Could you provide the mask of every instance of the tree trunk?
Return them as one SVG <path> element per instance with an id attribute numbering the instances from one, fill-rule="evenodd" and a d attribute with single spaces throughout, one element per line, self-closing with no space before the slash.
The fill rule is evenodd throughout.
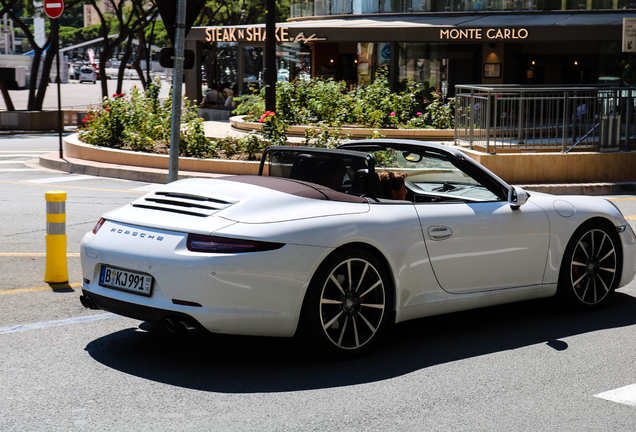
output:
<path id="1" fill-rule="evenodd" d="M 142 83 L 144 91 L 146 90 L 146 81 L 142 70 L 140 66 L 140 62 L 144 53 L 145 49 L 145 40 L 142 30 L 137 31 L 138 42 L 139 42 L 137 55 L 136 59 L 133 63 L 133 67 L 136 71 Z"/>
<path id="2" fill-rule="evenodd" d="M 118 94 L 122 93 L 123 80 L 127 66 L 128 62 L 130 58 L 132 44 L 132 40 L 134 36 L 132 33 L 128 38 L 126 44 L 126 48 L 120 65 L 116 93 Z"/>
<path id="3" fill-rule="evenodd" d="M 4 99 L 7 110 L 8 111 L 15 111 L 14 104 L 13 106 L 12 100 L 7 88 L 6 83 L 3 78 L 1 74 L 0 75 L 0 92 L 1 92 Z"/>
<path id="4" fill-rule="evenodd" d="M 41 111 L 43 107 L 43 102 L 48 86 L 53 61 L 57 52 L 57 47 L 55 47 L 51 44 L 49 44 L 49 49 L 47 50 L 42 68 L 42 73 L 39 85 L 32 109 L 36 111 Z M 50 22 L 50 30 L 49 41 L 51 42 L 57 40 L 57 36 L 59 32 L 59 19 L 52 19 Z"/>

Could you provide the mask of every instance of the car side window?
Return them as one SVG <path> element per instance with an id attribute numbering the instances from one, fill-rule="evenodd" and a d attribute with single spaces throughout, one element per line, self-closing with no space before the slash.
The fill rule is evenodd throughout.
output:
<path id="1" fill-rule="evenodd" d="M 387 150 L 374 153 L 377 172 L 388 171 L 398 172 L 406 174 L 407 200 L 418 202 L 477 202 L 498 201 L 502 200 L 501 193 L 459 167 L 456 161 L 442 154 L 422 152 L 418 154 L 393 150 Z"/>

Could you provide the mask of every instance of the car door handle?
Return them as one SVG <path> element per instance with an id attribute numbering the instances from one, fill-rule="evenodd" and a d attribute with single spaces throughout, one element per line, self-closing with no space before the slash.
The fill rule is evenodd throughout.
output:
<path id="1" fill-rule="evenodd" d="M 449 227 L 441 226 L 430 226 L 427 231 L 430 239 L 438 241 L 440 240 L 444 240 L 452 236 L 453 232 Z"/>

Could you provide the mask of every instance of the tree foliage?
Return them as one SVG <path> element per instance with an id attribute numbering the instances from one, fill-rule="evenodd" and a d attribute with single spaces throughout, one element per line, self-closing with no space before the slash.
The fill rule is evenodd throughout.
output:
<path id="1" fill-rule="evenodd" d="M 207 2 L 201 13 L 195 22 L 196 26 L 222 26 L 265 23 L 265 1 L 243 0 L 213 0 Z M 276 18 L 277 22 L 285 21 L 289 17 L 290 9 L 290 0 L 278 0 L 276 3 Z"/>
<path id="2" fill-rule="evenodd" d="M 36 111 L 42 110 L 43 101 L 49 82 L 49 76 L 56 49 L 46 49 L 56 42 L 59 34 L 59 19 L 52 20 L 46 41 L 42 46 L 37 44 L 34 33 L 25 21 L 25 17 L 42 16 L 49 20 L 44 13 L 42 5 L 36 8 L 31 0 L 0 0 L 0 16 L 7 14 L 8 16 L 26 37 L 34 53 L 30 77 L 27 110 Z M 0 77 L 0 90 L 5 100 L 6 105 L 9 110 L 15 110 L 4 80 Z M 67 0 L 66 7 L 71 9 L 77 7 L 83 0 Z M 40 81 L 37 82 L 40 69 L 42 70 Z"/>

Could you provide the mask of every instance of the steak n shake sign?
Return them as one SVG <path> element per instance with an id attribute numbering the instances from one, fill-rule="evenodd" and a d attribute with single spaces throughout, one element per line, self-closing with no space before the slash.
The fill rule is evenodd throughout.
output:
<path id="1" fill-rule="evenodd" d="M 206 38 L 206 42 L 262 42 L 266 40 L 266 32 L 265 27 L 210 27 L 205 28 Z M 327 39 L 318 37 L 314 34 L 307 36 L 302 31 L 295 36 L 289 35 L 289 27 L 276 27 L 275 35 L 277 42 L 283 42 L 310 43 L 316 41 L 321 41 Z"/>
<path id="2" fill-rule="evenodd" d="M 494 29 L 496 28 L 482 29 L 475 28 L 471 29 L 454 29 L 440 29 L 440 40 L 520 40 L 528 38 L 528 30 L 523 28 L 519 29 L 504 28 Z"/>

